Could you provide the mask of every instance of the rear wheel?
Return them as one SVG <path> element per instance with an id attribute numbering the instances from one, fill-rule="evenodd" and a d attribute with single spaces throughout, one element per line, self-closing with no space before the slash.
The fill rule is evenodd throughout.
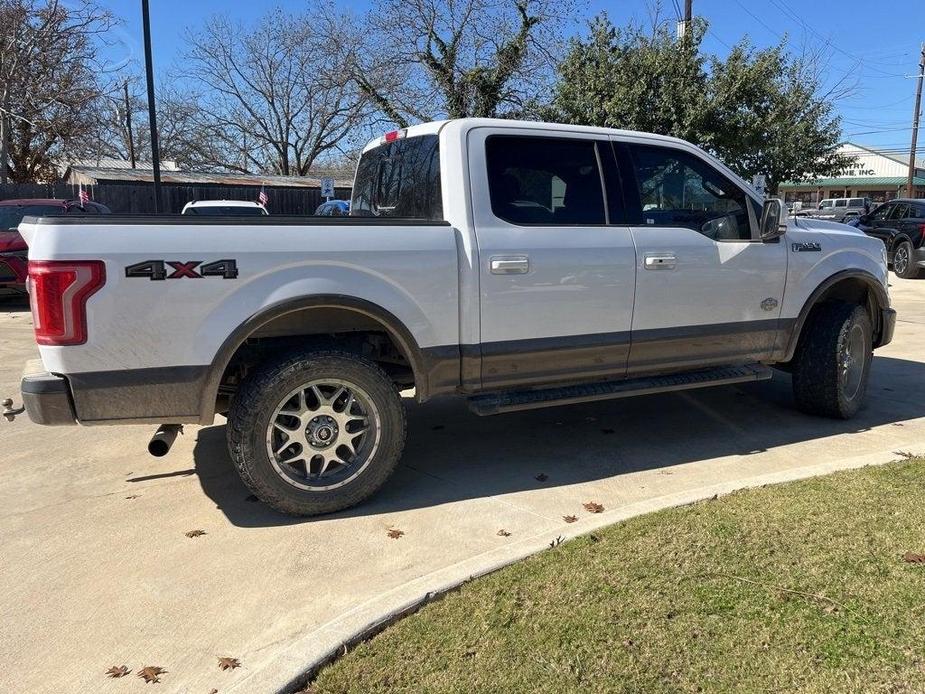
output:
<path id="1" fill-rule="evenodd" d="M 282 512 L 295 515 L 313 515 L 337 511 L 357 504 L 379 489 L 393 471 L 402 452 L 405 436 L 405 413 L 396 386 L 376 364 L 355 355 L 338 352 L 299 352 L 260 367 L 243 382 L 230 408 L 227 433 L 230 453 L 244 483 L 264 502 Z"/>
<path id="2" fill-rule="evenodd" d="M 866 310 L 858 305 L 839 303 L 827 303 L 818 307 L 810 317 L 800 341 L 792 366 L 793 391 L 798 408 L 808 413 L 844 419 L 850 418 L 858 411 L 865 395 L 872 356 L 872 325 Z"/>
<path id="3" fill-rule="evenodd" d="M 894 272 L 898 277 L 906 279 L 914 279 L 918 277 L 920 272 L 913 259 L 913 254 L 914 250 L 912 244 L 907 241 L 903 241 L 895 248 L 893 256 L 893 268 Z"/>

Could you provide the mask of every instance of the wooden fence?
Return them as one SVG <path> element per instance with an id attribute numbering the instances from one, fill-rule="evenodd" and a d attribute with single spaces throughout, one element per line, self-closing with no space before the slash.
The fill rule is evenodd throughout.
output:
<path id="1" fill-rule="evenodd" d="M 261 186 L 228 186 L 213 184 L 188 185 L 164 183 L 162 187 L 162 213 L 179 213 L 187 202 L 198 200 L 257 200 Z M 85 187 L 91 199 L 109 207 L 113 213 L 154 213 L 154 196 L 153 183 L 107 183 Z M 311 215 L 323 200 L 319 188 L 281 187 L 267 186 L 263 189 L 269 197 L 268 210 L 271 214 L 286 215 Z M 12 199 L 43 198 L 76 199 L 79 191 L 78 185 L 60 184 L 12 184 L 0 185 L 0 200 Z M 335 198 L 349 200 L 351 188 L 335 187 Z"/>

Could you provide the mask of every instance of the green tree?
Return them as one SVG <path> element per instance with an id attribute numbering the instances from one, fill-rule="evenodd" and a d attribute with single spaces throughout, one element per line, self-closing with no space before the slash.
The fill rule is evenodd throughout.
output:
<path id="1" fill-rule="evenodd" d="M 591 21 L 588 37 L 572 39 L 565 59 L 558 65 L 558 79 L 549 108 L 542 115 L 548 120 L 644 131 L 679 137 L 694 142 L 715 154 L 747 180 L 756 174 L 766 175 L 771 193 L 784 181 L 835 174 L 853 161 L 837 152 L 842 130 L 831 95 L 822 93 L 818 66 L 813 60 L 792 57 L 784 44 L 758 51 L 745 39 L 733 48 L 725 59 L 701 54 L 700 47 L 708 26 L 699 20 L 685 39 L 677 39 L 664 23 L 647 34 L 637 25 L 617 28 L 603 14 Z"/>
<path id="2" fill-rule="evenodd" d="M 785 181 L 834 175 L 851 164 L 854 158 L 839 153 L 837 149 L 842 140 L 841 120 L 835 113 L 835 102 L 822 92 L 820 77 L 812 62 L 790 56 L 784 43 L 757 51 L 747 39 L 742 39 L 723 61 L 715 57 L 711 59 L 705 145 L 747 180 L 760 173 L 767 177 L 769 193 L 775 194 L 779 185 Z"/>
<path id="3" fill-rule="evenodd" d="M 699 49 L 703 34 L 703 25 L 698 23 L 687 40 L 677 41 L 663 24 L 648 34 L 638 25 L 616 28 L 604 13 L 592 20 L 588 38 L 572 38 L 566 56 L 558 67 L 558 79 L 550 108 L 543 114 L 544 118 L 561 122 L 654 132 L 696 141 L 701 139 L 708 78 Z"/>

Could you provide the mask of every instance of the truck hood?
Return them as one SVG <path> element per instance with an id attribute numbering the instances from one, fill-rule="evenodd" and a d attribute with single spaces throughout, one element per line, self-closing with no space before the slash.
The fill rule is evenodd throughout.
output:
<path id="1" fill-rule="evenodd" d="M 7 231 L 0 231 L 0 253 L 19 251 L 28 249 L 25 241 L 18 231 L 12 230 Z"/>
<path id="2" fill-rule="evenodd" d="M 856 227 L 851 226 L 838 222 L 827 221 L 818 217 L 801 217 L 791 217 L 789 222 L 791 226 L 800 229 L 825 233 L 851 234 L 865 236 L 864 232 Z"/>

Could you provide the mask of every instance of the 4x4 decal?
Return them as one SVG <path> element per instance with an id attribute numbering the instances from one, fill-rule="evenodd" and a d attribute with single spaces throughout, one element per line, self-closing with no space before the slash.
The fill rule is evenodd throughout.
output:
<path id="1" fill-rule="evenodd" d="M 239 276 L 235 259 L 223 259 L 206 263 L 202 261 L 178 261 L 148 260 L 125 267 L 125 274 L 126 278 L 146 278 L 153 281 L 170 279 L 216 277 L 224 279 L 235 279 Z M 168 265 L 172 269 L 172 273 L 168 271 Z"/>

